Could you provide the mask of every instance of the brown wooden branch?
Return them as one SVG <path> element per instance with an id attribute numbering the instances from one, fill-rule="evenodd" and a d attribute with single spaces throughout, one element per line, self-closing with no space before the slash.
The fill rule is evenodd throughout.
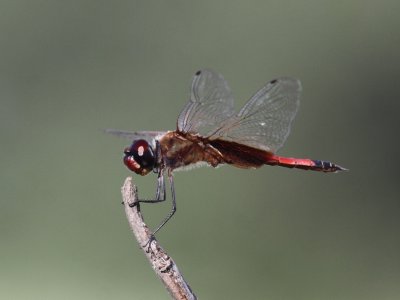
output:
<path id="1" fill-rule="evenodd" d="M 197 299 L 190 287 L 186 282 L 172 259 L 159 244 L 157 240 L 152 237 L 152 233 L 144 222 L 140 209 L 140 204 L 130 208 L 130 205 L 136 202 L 138 198 L 136 186 L 132 184 L 132 177 L 127 177 L 121 189 L 124 207 L 127 218 L 132 231 L 141 248 L 145 254 L 155 272 L 161 280 L 169 293 L 174 299 Z M 150 246 L 148 242 L 152 238 Z"/>

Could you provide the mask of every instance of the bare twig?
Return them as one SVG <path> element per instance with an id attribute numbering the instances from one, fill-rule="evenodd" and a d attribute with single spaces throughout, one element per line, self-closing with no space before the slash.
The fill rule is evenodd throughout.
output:
<path id="1" fill-rule="evenodd" d="M 175 299 L 197 299 L 193 292 L 180 273 L 175 263 L 172 259 L 159 244 L 157 240 L 153 238 L 151 232 L 145 223 L 141 214 L 139 205 L 132 207 L 128 205 L 137 202 L 137 190 L 136 186 L 132 185 L 132 177 L 127 177 L 121 189 L 126 215 L 132 231 L 141 248 L 158 276 L 161 280 L 171 296 Z M 152 239 L 149 246 L 149 240 Z"/>

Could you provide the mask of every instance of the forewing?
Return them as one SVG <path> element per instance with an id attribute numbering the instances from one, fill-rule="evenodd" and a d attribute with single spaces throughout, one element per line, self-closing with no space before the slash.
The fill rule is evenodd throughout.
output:
<path id="1" fill-rule="evenodd" d="M 104 132 L 108 134 L 110 134 L 130 140 L 131 142 L 139 139 L 143 139 L 149 142 L 149 143 L 153 143 L 155 138 L 163 135 L 167 133 L 166 132 L 160 131 L 138 131 L 134 132 L 128 131 L 119 130 L 111 129 L 105 129 Z"/>
<path id="2" fill-rule="evenodd" d="M 225 140 L 232 141 L 268 151 L 275 152 L 283 145 L 290 131 L 290 127 L 298 109 L 300 100 L 301 84 L 299 80 L 287 77 L 283 77 L 271 81 L 256 93 L 246 104 L 237 115 L 225 121 L 221 127 L 210 134 L 210 139 L 215 139 L 220 138 Z"/>
<path id="3" fill-rule="evenodd" d="M 177 127 L 179 131 L 184 132 L 198 133 L 204 135 L 214 129 L 221 126 L 221 122 L 234 115 L 234 100 L 230 89 L 223 76 L 211 70 L 205 69 L 197 72 L 194 76 L 192 81 L 190 99 L 180 114 L 177 121 Z"/>

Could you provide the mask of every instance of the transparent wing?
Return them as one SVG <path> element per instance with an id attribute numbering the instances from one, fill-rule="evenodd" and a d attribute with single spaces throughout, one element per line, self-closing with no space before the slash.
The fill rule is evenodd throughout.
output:
<path id="1" fill-rule="evenodd" d="M 210 70 L 205 69 L 197 72 L 194 76 L 192 81 L 190 99 L 180 114 L 177 121 L 177 127 L 179 131 L 197 133 L 204 135 L 214 129 L 214 130 L 221 125 L 222 121 L 234 115 L 234 100 L 230 88 L 222 75 Z"/>
<path id="2" fill-rule="evenodd" d="M 299 80 L 291 78 L 285 77 L 271 81 L 256 93 L 245 105 L 237 115 L 225 121 L 220 128 L 209 134 L 209 138 L 214 139 L 220 138 L 225 140 L 232 141 L 268 151 L 275 152 L 282 146 L 290 132 L 290 127 L 298 109 L 300 100 L 301 84 Z"/>
<path id="3" fill-rule="evenodd" d="M 151 142 L 157 137 L 166 134 L 166 132 L 162 131 L 138 131 L 134 132 L 128 131 L 119 130 L 111 129 L 105 129 L 104 132 L 108 134 L 110 134 L 127 139 L 131 141 L 133 141 L 139 139 L 143 139 L 148 141 Z"/>

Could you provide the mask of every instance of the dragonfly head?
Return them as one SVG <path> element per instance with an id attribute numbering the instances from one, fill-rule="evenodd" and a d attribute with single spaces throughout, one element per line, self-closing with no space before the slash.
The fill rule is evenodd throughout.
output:
<path id="1" fill-rule="evenodd" d="M 146 140 L 135 140 L 130 147 L 125 148 L 124 153 L 125 155 L 123 160 L 125 165 L 132 171 L 138 174 L 144 176 L 154 169 L 156 159 L 155 158 L 154 152 L 152 148 Z"/>

